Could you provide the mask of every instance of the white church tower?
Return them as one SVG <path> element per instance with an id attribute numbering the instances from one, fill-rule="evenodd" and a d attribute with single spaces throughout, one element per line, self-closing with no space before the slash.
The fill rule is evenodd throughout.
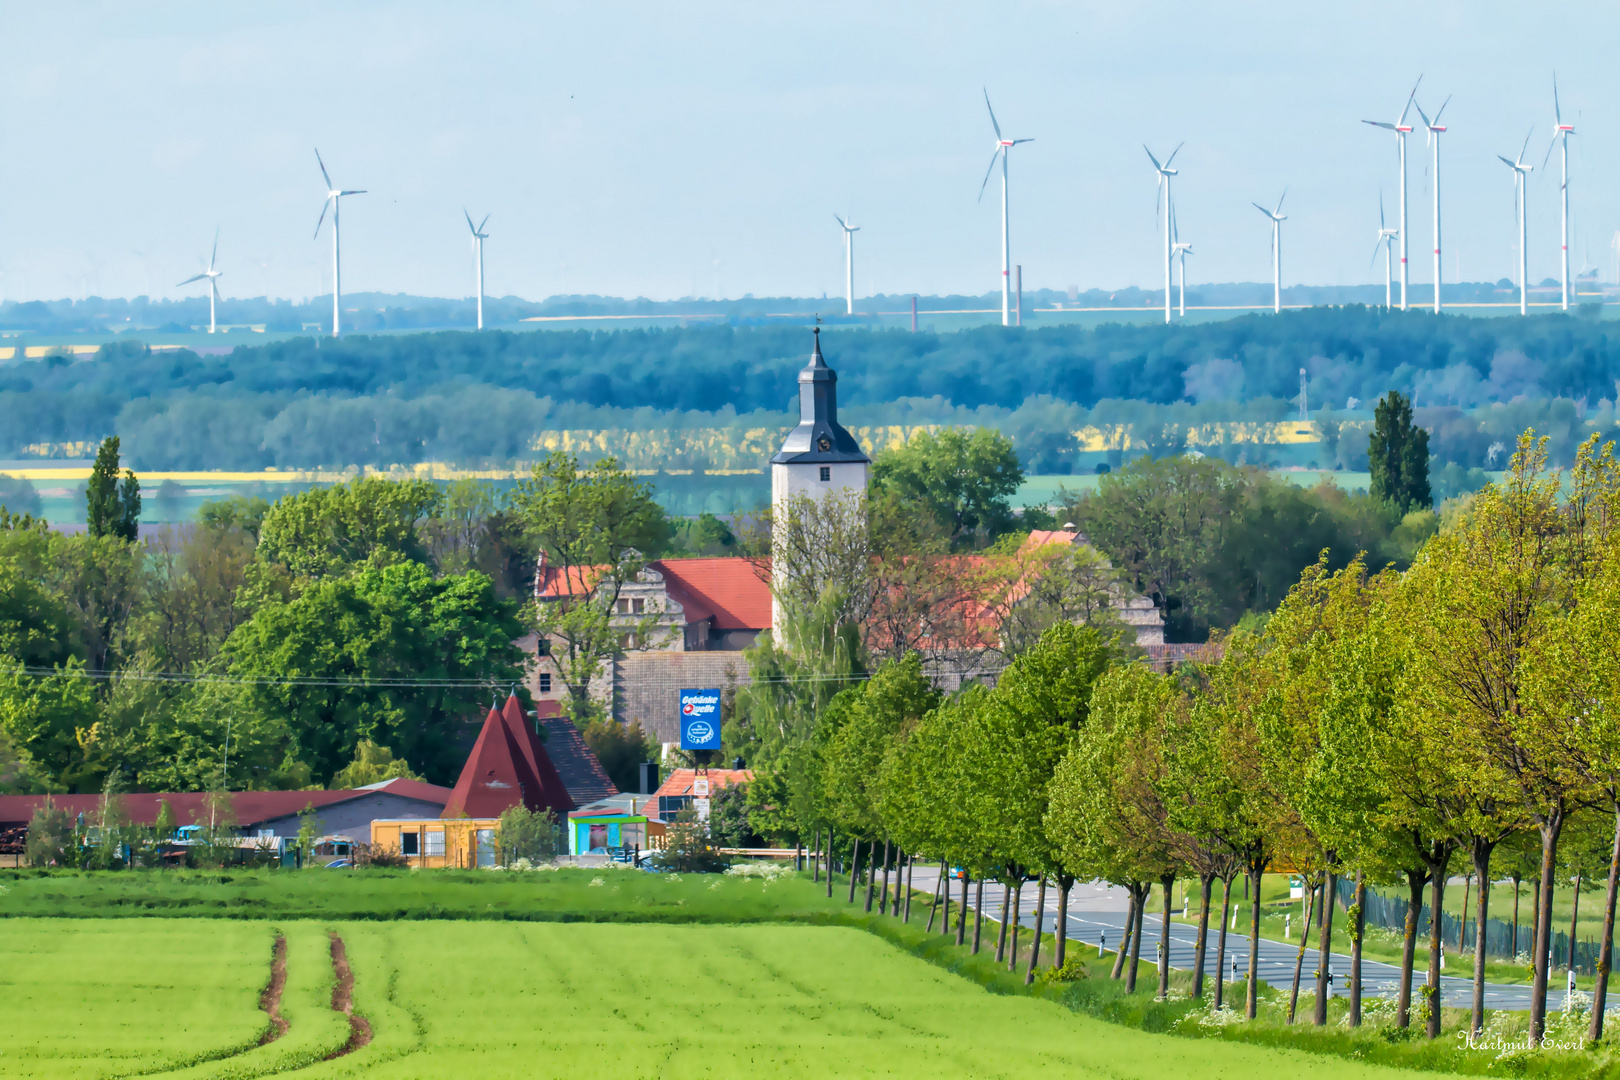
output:
<path id="1" fill-rule="evenodd" d="M 818 499 L 833 494 L 866 492 L 870 460 L 853 436 L 837 420 L 836 374 L 824 361 L 816 327 L 813 351 L 808 363 L 798 374 L 800 421 L 787 437 L 780 450 L 771 460 L 773 517 L 780 522 L 788 503 L 800 495 Z M 780 624 L 779 605 L 773 600 L 773 628 Z"/>

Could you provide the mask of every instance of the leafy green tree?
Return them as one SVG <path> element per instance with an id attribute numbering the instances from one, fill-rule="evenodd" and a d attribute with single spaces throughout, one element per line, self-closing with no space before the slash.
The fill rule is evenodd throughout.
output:
<path id="1" fill-rule="evenodd" d="M 292 601 L 266 603 L 227 640 L 224 651 L 232 676 L 252 680 L 251 699 L 256 710 L 285 724 L 297 759 L 308 764 L 318 778 L 329 778 L 351 762 L 362 737 L 384 745 L 436 783 L 452 779 L 461 763 L 458 740 L 468 718 L 478 714 L 487 688 L 520 682 L 522 656 L 513 642 L 522 635 L 514 603 L 498 599 L 488 578 L 476 572 L 436 579 L 419 563 L 398 563 L 316 582 Z"/>
<path id="2" fill-rule="evenodd" d="M 624 724 L 608 715 L 590 719 L 581 730 L 582 736 L 616 786 L 622 791 L 635 791 L 638 783 L 638 766 L 644 762 L 658 760 L 659 745 L 641 726 L 639 720 Z"/>
<path id="3" fill-rule="evenodd" d="M 1369 438 L 1370 486 L 1373 496 L 1399 507 L 1403 513 L 1416 509 L 1429 510 L 1433 502 L 1429 481 L 1429 436 L 1427 430 L 1414 426 L 1411 400 L 1395 391 L 1391 391 L 1376 405 L 1374 426 Z"/>
<path id="4" fill-rule="evenodd" d="M 917 432 L 905 445 L 881 452 L 872 464 L 872 481 L 875 489 L 892 491 L 926 509 L 944 526 L 955 546 L 978 547 L 1017 526 L 1010 502 L 1025 477 L 1011 440 L 1001 433 L 982 427 L 969 432 L 953 429 Z"/>
<path id="5" fill-rule="evenodd" d="M 269 512 L 271 503 L 263 497 L 246 495 L 235 495 L 205 502 L 196 514 L 199 525 L 222 533 L 232 529 L 239 529 L 251 536 L 256 544 L 265 517 Z"/>
<path id="6" fill-rule="evenodd" d="M 503 812 L 500 816 L 493 838 L 496 859 L 499 866 L 510 867 L 517 859 L 525 859 L 534 864 L 548 862 L 564 851 L 563 832 L 554 813 L 548 809 L 540 812 L 532 811 L 520 803 Z"/>
<path id="7" fill-rule="evenodd" d="M 264 515 L 258 533 L 258 555 L 263 562 L 282 565 L 296 580 L 315 580 L 347 572 L 362 564 L 383 565 L 406 561 L 426 562 L 427 552 L 421 536 L 422 523 L 438 509 L 444 497 L 430 481 L 412 479 L 401 481 L 371 476 L 328 487 L 317 487 L 279 499 Z"/>
<path id="8" fill-rule="evenodd" d="M 29 673 L 17 662 L 0 662 L 0 730 L 14 747 L 26 753 L 54 791 L 98 791 L 107 766 L 101 755 L 99 714 L 91 680 L 83 676 L 83 664 L 72 659 L 49 675 Z"/>
<path id="9" fill-rule="evenodd" d="M 412 771 L 408 762 L 395 758 L 390 748 L 367 739 L 361 739 L 357 741 L 354 761 L 334 774 L 331 783 L 333 788 L 344 789 L 358 788 L 388 780 L 399 778 L 421 780 L 421 776 Z"/>
<path id="10" fill-rule="evenodd" d="M 620 468 L 614 458 L 604 458 L 584 469 L 573 455 L 555 452 L 534 466 L 531 477 L 518 483 L 507 498 L 515 526 L 543 561 L 539 574 L 553 591 L 527 610 L 534 632 L 550 641 L 550 655 L 568 695 L 567 705 L 575 723 L 584 726 L 596 713 L 589 689 L 607 660 L 621 651 L 629 638 L 657 647 L 659 612 L 646 612 L 640 618 L 617 610 L 621 590 L 642 572 L 649 554 L 663 550 L 672 532 L 664 510 L 652 499 L 651 487 Z"/>
<path id="11" fill-rule="evenodd" d="M 101 442 L 86 489 L 86 520 L 89 534 L 93 537 L 114 537 L 131 543 L 138 539 L 141 508 L 140 485 L 134 473 L 125 468 L 120 482 L 119 436 L 110 436 Z"/>

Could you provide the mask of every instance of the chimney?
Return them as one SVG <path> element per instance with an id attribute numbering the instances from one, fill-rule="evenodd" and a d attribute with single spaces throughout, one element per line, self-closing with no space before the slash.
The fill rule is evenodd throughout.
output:
<path id="1" fill-rule="evenodd" d="M 639 780 L 640 794 L 650 796 L 656 792 L 660 784 L 659 765 L 655 762 L 644 762 L 639 764 Z"/>

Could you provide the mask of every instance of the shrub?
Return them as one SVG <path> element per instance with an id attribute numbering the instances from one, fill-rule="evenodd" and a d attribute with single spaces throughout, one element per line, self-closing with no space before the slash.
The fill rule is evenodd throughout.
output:
<path id="1" fill-rule="evenodd" d="M 37 867 L 70 865 L 69 849 L 76 846 L 73 842 L 74 826 L 66 811 L 55 806 L 54 802 L 48 795 L 42 805 L 37 808 L 28 828 L 25 844 L 26 857 L 29 865 Z"/>
<path id="2" fill-rule="evenodd" d="M 706 824 L 698 822 L 694 812 L 689 809 L 681 811 L 667 828 L 664 847 L 653 854 L 651 862 L 656 869 L 664 871 L 699 873 L 713 873 L 725 870 L 729 863 L 719 853 L 710 836 Z"/>
<path id="3" fill-rule="evenodd" d="M 376 845 L 362 842 L 354 844 L 352 860 L 356 867 L 403 869 L 410 865 L 396 847 Z"/>
<path id="4" fill-rule="evenodd" d="M 497 865 L 509 868 L 517 859 L 524 859 L 532 864 L 551 861 L 560 853 L 563 835 L 555 814 L 549 810 L 535 813 L 520 804 L 504 812 L 500 817 L 494 836 L 494 845 Z"/>

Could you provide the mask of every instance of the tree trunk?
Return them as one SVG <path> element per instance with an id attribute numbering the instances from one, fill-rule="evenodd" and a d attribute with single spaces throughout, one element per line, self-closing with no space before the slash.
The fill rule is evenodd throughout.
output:
<path id="1" fill-rule="evenodd" d="M 1491 881 L 1489 868 L 1496 841 L 1487 842 L 1475 836 L 1470 849 L 1473 872 L 1482 885 L 1476 900 L 1473 985 L 1470 1031 L 1477 1036 L 1482 1032 L 1483 1024 L 1487 929 Z"/>
<path id="2" fill-rule="evenodd" d="M 1007 970 L 1015 973 L 1018 959 L 1018 941 L 1020 926 L 1022 875 L 1014 886 L 1012 897 L 1012 907 L 1009 913 L 1011 926 L 1011 944 Z"/>
<path id="3" fill-rule="evenodd" d="M 1117 953 L 1116 960 L 1111 973 L 1111 978 L 1118 981 L 1123 975 L 1129 949 L 1132 927 L 1134 923 L 1137 905 L 1135 892 L 1134 888 L 1129 888 L 1129 905 L 1120 940 L 1117 945 Z"/>
<path id="4" fill-rule="evenodd" d="M 1313 1024 L 1318 1027 L 1325 1026 L 1327 1021 L 1327 1005 L 1331 987 L 1332 931 L 1337 875 L 1330 868 L 1325 877 L 1322 902 L 1318 910 L 1319 942 L 1318 967 L 1316 982 L 1316 998 L 1313 1014 Z"/>
<path id="5" fill-rule="evenodd" d="M 879 914 L 885 916 L 888 912 L 890 876 L 890 861 L 892 854 L 892 846 L 890 841 L 886 838 L 884 848 L 881 897 L 879 903 Z"/>
<path id="6" fill-rule="evenodd" d="M 1068 903 L 1073 879 L 1065 875 L 1059 877 L 1060 909 L 1055 930 L 1055 944 L 1054 967 L 1059 970 L 1063 968 L 1066 958 Z"/>
<path id="7" fill-rule="evenodd" d="M 1471 897 L 1471 887 L 1474 876 L 1471 872 L 1465 876 L 1465 897 L 1461 908 L 1462 914 L 1460 922 L 1457 944 L 1457 949 L 1460 959 L 1465 951 L 1466 924 L 1468 915 L 1468 908 Z"/>
<path id="8" fill-rule="evenodd" d="M 875 857 L 877 852 L 876 840 L 868 841 L 868 853 L 866 871 L 864 875 L 864 913 L 871 913 L 873 904 L 873 896 L 877 875 L 877 868 Z"/>
<path id="9" fill-rule="evenodd" d="M 833 853 L 834 835 L 830 826 L 827 831 L 825 844 L 822 846 L 826 872 L 826 894 L 829 899 L 833 897 Z"/>
<path id="10" fill-rule="evenodd" d="M 1424 993 L 1429 1006 L 1425 1030 L 1426 1036 L 1431 1040 L 1439 1037 L 1441 1021 L 1441 994 L 1440 977 L 1444 944 L 1443 921 L 1443 900 L 1449 863 L 1448 857 L 1430 874 L 1430 907 L 1431 923 L 1429 964 Z"/>
<path id="11" fill-rule="evenodd" d="M 1039 878 L 1034 932 L 1031 951 L 1025 979 L 1025 985 L 1031 985 L 1034 980 L 1034 974 L 1039 962 L 1039 957 L 1044 920 L 1044 907 L 1046 891 L 1046 878 L 1044 874 Z"/>
<path id="12" fill-rule="evenodd" d="M 1126 987 L 1127 993 L 1134 992 L 1138 976 L 1140 951 L 1142 942 L 1145 908 L 1151 885 L 1138 886 L 1132 885 L 1133 891 L 1140 894 L 1135 909 L 1134 923 L 1131 935 L 1131 955 L 1127 970 Z"/>
<path id="13" fill-rule="evenodd" d="M 1605 911 L 1601 945 L 1595 977 L 1591 1019 L 1588 1038 L 1593 1042 L 1599 1041 L 1602 1035 L 1608 978 L 1612 961 L 1614 926 L 1616 912 L 1617 886 L 1620 882 L 1620 802 L 1614 802 L 1616 825 L 1607 885 Z"/>
<path id="14" fill-rule="evenodd" d="M 1174 876 L 1167 876 L 1161 880 L 1164 907 L 1161 920 L 1161 934 L 1158 949 L 1158 998 L 1162 1001 L 1167 998 L 1169 977 L 1170 920 L 1173 898 Z"/>
<path id="15" fill-rule="evenodd" d="M 975 956 L 980 952 L 982 932 L 984 879 L 981 875 L 975 883 L 974 922 L 972 952 Z"/>
<path id="16" fill-rule="evenodd" d="M 1201 908 L 1196 938 L 1196 948 L 1193 973 L 1193 991 L 1192 996 L 1196 999 L 1202 999 L 1209 920 L 1209 911 L 1214 875 L 1207 873 L 1200 873 L 1200 894 Z"/>
<path id="17" fill-rule="evenodd" d="M 968 874 L 964 871 L 962 882 L 955 944 L 961 947 L 965 942 L 966 919 L 968 904 Z"/>
<path id="18" fill-rule="evenodd" d="M 948 871 L 948 860 L 944 860 L 941 867 L 943 916 L 942 934 L 948 936 L 950 932 L 950 910 L 951 906 L 950 887 L 950 879 Z"/>
<path id="19" fill-rule="evenodd" d="M 1536 911 L 1535 951 L 1530 1024 L 1526 1044 L 1532 1048 L 1540 1046 L 1545 1033 L 1546 1009 L 1552 930 L 1552 907 L 1557 848 L 1563 822 L 1563 809 L 1561 801 L 1541 826 L 1542 850 Z"/>
<path id="20" fill-rule="evenodd" d="M 911 912 L 913 893 L 912 885 L 915 860 L 915 854 L 908 854 L 904 857 L 905 875 L 904 923 L 909 924 Z"/>
<path id="21" fill-rule="evenodd" d="M 814 849 L 811 854 L 811 858 L 813 874 L 813 883 L 819 884 L 821 880 L 821 865 L 820 861 L 821 853 L 821 829 L 817 828 L 814 835 Z"/>
<path id="22" fill-rule="evenodd" d="M 1008 920 L 1007 916 L 1011 897 L 1011 886 L 1005 883 L 1001 909 L 996 956 L 996 961 L 998 965 L 1004 962 L 1008 937 Z"/>
<path id="23" fill-rule="evenodd" d="M 1351 1027 L 1359 1027 L 1362 1023 L 1362 972 L 1363 936 L 1365 925 L 1366 884 L 1363 872 L 1359 869 L 1356 875 L 1354 901 L 1349 927 L 1352 939 L 1349 1013 Z"/>
<path id="24" fill-rule="evenodd" d="M 1307 901 L 1302 924 L 1302 935 L 1296 956 L 1296 963 L 1292 981 L 1287 1018 L 1287 1024 L 1292 1025 L 1295 1020 L 1299 988 L 1302 972 L 1303 958 L 1307 950 L 1308 939 L 1311 931 L 1311 920 L 1315 911 L 1317 888 L 1311 884 L 1307 891 Z"/>
<path id="25" fill-rule="evenodd" d="M 858 878 L 860 841 L 857 836 L 852 842 L 852 849 L 851 864 L 849 872 L 849 888 L 847 903 L 853 903 L 855 899 L 855 894 Z"/>
<path id="26" fill-rule="evenodd" d="M 1406 870 L 1405 874 L 1408 881 L 1410 897 L 1409 907 L 1403 930 L 1403 943 L 1399 991 L 1397 1001 L 1396 1027 L 1407 1028 L 1410 1024 L 1410 1006 L 1416 943 L 1422 908 L 1423 890 L 1427 882 L 1427 873 L 1416 870 Z"/>
<path id="27" fill-rule="evenodd" d="M 1260 901 L 1263 867 L 1251 869 L 1246 885 L 1246 892 L 1252 883 L 1253 900 L 1251 907 L 1250 945 L 1248 960 L 1246 998 L 1246 1019 L 1256 1019 L 1258 999 L 1258 945 L 1260 937 L 1261 913 Z"/>
<path id="28" fill-rule="evenodd" d="M 1232 876 L 1223 879 L 1223 905 L 1218 937 L 1217 956 L 1215 968 L 1215 993 L 1214 1006 L 1217 1010 L 1223 1007 L 1228 923 L 1230 913 Z"/>
<path id="29" fill-rule="evenodd" d="M 940 909 L 940 893 L 945 881 L 943 873 L 937 878 L 935 888 L 932 895 L 928 921 L 924 933 L 931 933 L 933 924 Z"/>

